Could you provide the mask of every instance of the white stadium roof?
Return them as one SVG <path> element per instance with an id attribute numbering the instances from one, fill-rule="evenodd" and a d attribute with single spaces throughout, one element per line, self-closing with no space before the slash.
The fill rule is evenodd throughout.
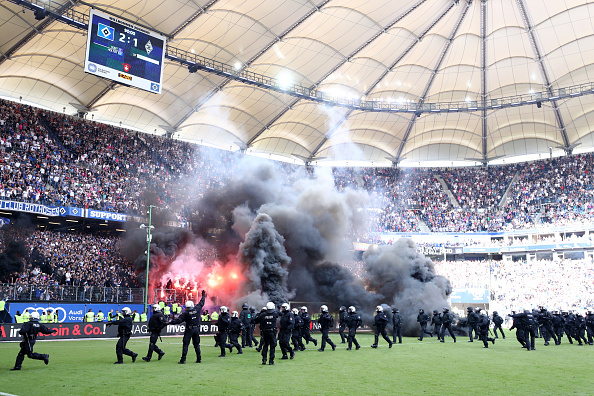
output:
<path id="1" fill-rule="evenodd" d="M 75 113 L 77 108 L 89 108 L 94 120 L 125 125 L 151 133 L 173 132 L 173 137 L 222 148 L 310 161 L 361 161 L 378 165 L 399 162 L 487 160 L 535 154 L 548 155 L 550 148 L 590 150 L 594 147 L 594 99 L 594 0 L 458 0 L 340 0 L 104 0 L 100 2 L 37 0 L 23 2 L 0 0 L 0 96 L 22 99 L 60 112 Z M 325 103 L 201 69 L 191 74 L 187 65 L 169 57 L 164 66 L 163 93 L 159 95 L 120 85 L 84 72 L 86 31 L 56 20 L 54 15 L 88 15 L 91 6 L 170 36 L 168 47 L 212 59 L 241 70 L 277 79 L 280 86 L 296 84 L 337 99 Z M 30 8 L 41 7 L 53 12 L 41 20 L 36 20 Z M 387 107 L 393 111 L 370 111 Z M 345 100 L 358 106 L 344 106 Z"/>

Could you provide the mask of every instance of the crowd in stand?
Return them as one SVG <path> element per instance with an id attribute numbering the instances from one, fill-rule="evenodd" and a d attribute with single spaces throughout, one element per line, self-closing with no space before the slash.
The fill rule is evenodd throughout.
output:
<path id="1" fill-rule="evenodd" d="M 536 305 L 543 305 L 551 309 L 574 310 L 588 310 L 594 308 L 594 264 L 589 258 L 583 259 L 534 260 L 530 262 L 520 261 L 448 261 L 435 263 L 436 272 L 448 278 L 454 288 L 470 288 L 489 289 L 491 306 L 504 312 L 532 308 Z"/>

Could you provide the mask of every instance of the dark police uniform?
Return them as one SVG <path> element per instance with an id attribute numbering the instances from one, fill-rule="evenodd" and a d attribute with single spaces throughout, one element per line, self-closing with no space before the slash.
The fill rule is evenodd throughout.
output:
<path id="1" fill-rule="evenodd" d="M 239 336 L 244 329 L 244 325 L 240 318 L 232 318 L 229 327 L 229 340 L 231 345 L 230 352 L 232 351 L 232 347 L 234 347 L 238 350 L 237 354 L 242 354 L 242 348 L 238 341 Z"/>
<path id="2" fill-rule="evenodd" d="M 377 348 L 378 344 L 379 337 L 380 333 L 384 339 L 388 342 L 390 349 L 393 344 L 391 340 L 387 337 L 386 327 L 388 320 L 384 312 L 377 312 L 374 319 L 375 333 L 375 339 L 374 344 L 370 347 Z"/>
<path id="3" fill-rule="evenodd" d="M 333 351 L 336 349 L 336 345 L 330 340 L 329 336 L 329 332 L 330 328 L 334 326 L 334 320 L 331 315 L 327 312 L 322 312 L 318 320 L 320 327 L 322 335 L 321 348 L 317 351 L 324 351 L 326 343 L 327 343 L 332 347 Z"/>
<path id="4" fill-rule="evenodd" d="M 252 347 L 252 340 L 253 334 L 251 325 L 251 321 L 252 313 L 248 309 L 247 304 L 244 304 L 240 313 L 239 318 L 243 325 L 242 342 L 242 347 Z"/>
<path id="5" fill-rule="evenodd" d="M 498 338 L 497 334 L 497 330 L 499 330 L 501 334 L 503 339 L 505 339 L 505 335 L 502 329 L 502 325 L 504 321 L 504 319 L 495 311 L 493 314 L 494 331 L 495 338 Z"/>
<path id="6" fill-rule="evenodd" d="M 552 322 L 554 330 L 558 340 L 558 344 L 560 345 L 565 330 L 564 329 L 565 320 L 562 315 L 558 312 L 554 312 Z"/>
<path id="7" fill-rule="evenodd" d="M 311 319 L 311 318 L 308 312 L 301 312 L 300 315 L 303 320 L 302 337 L 302 338 L 306 340 L 306 343 L 313 342 L 316 347 L 317 345 L 317 340 L 311 337 L 310 331 Z"/>
<path id="8" fill-rule="evenodd" d="M 156 345 L 157 341 L 160 335 L 163 328 L 167 326 L 168 322 L 165 316 L 162 312 L 155 312 L 151 317 L 148 323 L 148 329 L 150 333 L 149 346 L 148 352 L 146 357 L 141 358 L 145 361 L 149 362 L 152 357 L 153 351 L 158 354 L 158 360 L 161 360 L 165 353 Z"/>
<path id="9" fill-rule="evenodd" d="M 518 342 L 523 346 L 521 347 L 526 347 L 525 338 L 525 334 L 524 327 L 525 327 L 523 318 L 519 315 L 521 314 L 516 314 L 515 311 L 512 311 L 512 314 L 507 316 L 512 317 L 513 321 L 511 328 L 510 326 L 510 331 L 514 329 L 516 329 L 516 338 Z"/>
<path id="10" fill-rule="evenodd" d="M 488 348 L 488 341 L 490 341 L 494 344 L 496 339 L 488 337 L 488 333 L 490 325 L 490 321 L 487 315 L 483 314 L 484 315 L 480 315 L 478 324 L 479 330 L 479 337 L 482 342 L 483 340 L 484 348 Z"/>
<path id="11" fill-rule="evenodd" d="M 270 349 L 269 364 L 274 365 L 275 351 L 277 343 L 276 335 L 277 325 L 277 320 L 280 315 L 278 311 L 271 309 L 258 314 L 255 322 L 260 324 L 260 328 L 262 340 L 260 345 L 262 349 L 262 364 L 266 364 L 266 360 L 269 348 Z"/>
<path id="12" fill-rule="evenodd" d="M 587 314 L 585 319 L 587 332 L 588 342 L 589 345 L 593 345 L 594 337 L 594 313 L 590 311 Z"/>
<path id="13" fill-rule="evenodd" d="M 573 344 L 573 338 L 577 338 L 575 336 L 575 317 L 576 316 L 571 313 L 565 312 L 564 315 L 564 321 L 565 319 L 564 327 L 565 333 L 567 337 L 570 344 Z"/>
<path id="14" fill-rule="evenodd" d="M 117 361 L 113 364 L 123 364 L 123 355 L 132 356 L 132 362 L 135 362 L 137 354 L 126 348 L 126 345 L 130 337 L 133 323 L 132 318 L 128 315 L 124 315 L 121 319 L 115 320 L 107 324 L 108 326 L 113 325 L 118 325 L 118 335 L 119 339 L 116 345 L 116 349 Z"/>
<path id="15" fill-rule="evenodd" d="M 426 330 L 427 324 L 429 321 L 429 315 L 422 310 L 418 311 L 420 312 L 417 317 L 417 321 L 420 325 L 420 335 L 418 339 L 418 340 L 422 341 L 423 339 L 424 334 L 428 334 L 432 337 L 434 335 Z"/>
<path id="16" fill-rule="evenodd" d="M 453 314 L 448 310 L 450 309 L 444 309 L 444 311 L 442 317 L 442 325 L 440 330 L 439 337 L 441 342 L 445 342 L 445 332 L 447 329 L 454 342 L 456 342 L 456 337 L 453 331 L 452 327 L 452 323 L 454 318 Z"/>
<path id="17" fill-rule="evenodd" d="M 348 346 L 347 350 L 351 350 L 353 342 L 355 344 L 356 350 L 360 349 L 360 345 L 356 339 L 356 329 L 362 325 L 362 320 L 360 316 L 357 312 L 349 312 L 346 318 L 346 325 L 348 328 Z"/>
<path id="18" fill-rule="evenodd" d="M 256 339 L 254 335 L 256 323 L 255 321 L 256 317 L 255 307 L 250 307 L 249 312 L 250 310 L 250 331 L 249 335 L 251 340 L 249 346 L 253 345 L 257 347 L 258 347 L 259 344 L 257 339 Z"/>
<path id="19" fill-rule="evenodd" d="M 186 308 L 185 312 L 172 321 L 171 324 L 176 324 L 185 323 L 185 328 L 183 340 L 182 355 L 179 363 L 184 364 L 187 356 L 190 339 L 192 342 L 195 350 L 197 363 L 201 363 L 200 336 L 201 312 L 205 302 L 206 294 L 203 289 L 201 300 L 195 307 L 188 309 Z"/>
<path id="20" fill-rule="evenodd" d="M 18 333 L 23 337 L 23 339 L 20 344 L 20 350 L 16 359 L 15 366 L 10 370 L 21 370 L 22 364 L 26 355 L 29 359 L 39 360 L 43 360 L 46 365 L 49 363 L 49 354 L 41 354 L 33 352 L 33 349 L 38 333 L 49 334 L 53 333 L 53 330 L 51 330 L 39 323 L 37 319 L 31 319 L 30 321 L 24 323 Z"/>
<path id="21" fill-rule="evenodd" d="M 473 307 L 467 307 L 467 315 L 469 334 L 469 342 L 473 342 L 473 330 L 475 333 L 475 335 L 478 335 L 477 329 L 477 325 L 479 320 L 479 315 L 471 308 Z"/>
<path id="22" fill-rule="evenodd" d="M 553 316 L 544 308 L 538 313 L 539 319 L 539 323 L 541 327 L 541 333 L 545 341 L 545 346 L 549 345 L 550 338 L 553 338 L 555 345 L 559 345 L 559 340 L 558 340 L 554 329 L 552 324 L 553 320 Z"/>
<path id="23" fill-rule="evenodd" d="M 231 322 L 231 318 L 228 312 L 221 312 L 217 321 L 218 332 L 216 336 L 217 338 L 217 343 L 220 348 L 220 353 L 219 357 L 226 357 L 226 352 L 225 348 L 229 348 L 230 352 L 232 351 L 232 345 L 226 343 L 228 334 L 228 329 Z"/>
<path id="24" fill-rule="evenodd" d="M 398 338 L 398 343 L 402 343 L 402 335 L 401 331 L 402 325 L 402 317 L 398 310 L 394 310 L 393 312 L 392 321 L 393 328 L 392 332 L 393 338 L 393 343 L 396 343 L 396 339 Z"/>
<path id="25" fill-rule="evenodd" d="M 343 305 L 343 307 L 340 307 L 339 320 L 339 334 L 341 338 L 341 343 L 345 343 L 345 342 L 347 338 L 344 333 L 344 331 L 346 328 L 346 319 L 348 315 L 346 311 L 346 309 Z"/>
<path id="26" fill-rule="evenodd" d="M 434 310 L 431 322 L 433 326 L 433 333 L 439 336 L 441 329 L 442 322 L 442 318 L 440 314 L 439 314 L 437 310 Z"/>
<path id="27" fill-rule="evenodd" d="M 578 313 L 575 317 L 576 317 L 575 324 L 575 337 L 578 342 L 578 345 L 583 345 L 582 341 L 583 339 L 584 343 L 588 344 L 588 342 L 585 337 L 584 335 L 586 330 L 586 323 L 585 319 L 582 315 Z"/>
<path id="28" fill-rule="evenodd" d="M 301 336 L 302 332 L 302 328 L 304 324 L 303 320 L 299 314 L 294 314 L 294 326 L 292 332 L 292 341 L 294 349 L 300 351 L 304 350 L 305 348 L 302 342 Z"/>
<path id="29" fill-rule="evenodd" d="M 279 341 L 280 348 L 283 355 L 281 359 L 288 359 L 287 354 L 288 353 L 290 354 L 290 358 L 293 359 L 295 354 L 290 344 L 292 332 L 294 327 L 294 317 L 293 313 L 288 310 L 281 312 L 280 322 Z"/>

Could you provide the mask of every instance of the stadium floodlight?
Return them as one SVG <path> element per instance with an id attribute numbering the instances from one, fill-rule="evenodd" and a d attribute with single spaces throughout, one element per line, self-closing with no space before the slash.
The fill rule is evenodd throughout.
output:
<path id="1" fill-rule="evenodd" d="M 149 219 L 149 225 L 141 224 L 139 228 L 147 230 L 147 248 L 146 253 L 147 257 L 146 266 L 146 274 L 144 306 L 145 312 L 148 312 L 148 287 L 149 275 L 150 253 L 150 244 L 152 240 L 151 230 L 155 228 L 151 223 L 152 221 L 152 209 L 156 206 L 152 205 L 149 205 L 149 211 L 148 209 Z"/>

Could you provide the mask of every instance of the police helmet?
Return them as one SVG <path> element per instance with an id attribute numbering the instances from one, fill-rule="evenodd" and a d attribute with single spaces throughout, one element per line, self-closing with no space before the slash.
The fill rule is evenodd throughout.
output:
<path id="1" fill-rule="evenodd" d="M 493 315 L 498 315 L 498 312 L 497 311 L 493 311 Z"/>
<path id="2" fill-rule="evenodd" d="M 161 312 L 161 306 L 158 304 L 154 304 L 152 307 L 154 312 Z"/>
<path id="3" fill-rule="evenodd" d="M 188 308 L 194 308 L 194 302 L 190 300 L 188 300 L 185 305 L 187 309 Z"/>
<path id="4" fill-rule="evenodd" d="M 281 309 L 284 311 L 289 311 L 290 309 L 290 307 L 288 303 L 284 303 L 281 305 Z"/>
<path id="5" fill-rule="evenodd" d="M 352 313 L 356 312 L 356 308 L 354 306 L 350 306 L 348 309 L 348 311 Z"/>
<path id="6" fill-rule="evenodd" d="M 342 312 L 346 311 L 346 307 L 345 306 L 341 306 L 339 309 L 340 312 Z"/>
<path id="7" fill-rule="evenodd" d="M 399 313 L 399 310 L 397 308 L 393 308 L 392 312 L 395 313 Z"/>
<path id="8" fill-rule="evenodd" d="M 479 307 L 477 307 L 476 310 L 477 313 L 481 311 L 482 309 Z"/>
<path id="9" fill-rule="evenodd" d="M 379 306 L 376 307 L 376 312 L 383 312 L 383 308 L 381 305 Z"/>
<path id="10" fill-rule="evenodd" d="M 274 303 L 272 302 L 268 302 L 266 305 L 266 309 L 271 310 L 277 309 L 276 308 L 276 307 Z"/>
<path id="11" fill-rule="evenodd" d="M 265 306 L 261 308 L 261 312 L 262 312 L 266 311 L 267 307 L 266 309 L 266 306 Z"/>
<path id="12" fill-rule="evenodd" d="M 424 313 L 424 310 L 423 309 L 419 309 L 419 313 L 422 314 Z"/>
<path id="13" fill-rule="evenodd" d="M 228 313 L 228 307 L 225 306 L 221 306 L 220 308 L 220 312 L 223 313 Z"/>
<path id="14" fill-rule="evenodd" d="M 307 313 L 308 311 L 307 307 L 306 306 L 302 306 L 301 309 L 303 312 Z"/>
<path id="15" fill-rule="evenodd" d="M 248 305 L 249 304 L 245 303 L 242 305 L 242 309 L 248 309 Z"/>
<path id="16" fill-rule="evenodd" d="M 256 308 L 255 310 L 255 307 L 252 306 L 249 308 L 250 312 L 253 312 L 251 313 L 255 312 Z"/>
<path id="17" fill-rule="evenodd" d="M 320 308 L 321 312 L 326 313 L 324 312 L 328 312 L 328 307 L 326 305 L 322 305 Z"/>
<path id="18" fill-rule="evenodd" d="M 35 311 L 33 311 L 30 315 L 30 320 L 39 320 L 40 318 L 40 316 L 39 312 Z"/>
<path id="19" fill-rule="evenodd" d="M 298 315 L 299 312 L 297 308 L 293 308 L 292 311 L 292 312 L 294 315 Z"/>
<path id="20" fill-rule="evenodd" d="M 467 306 L 467 311 L 470 312 L 474 311 L 473 310 L 473 307 L 469 306 L 468 308 Z"/>
<path id="21" fill-rule="evenodd" d="M 434 315 L 437 315 L 438 313 L 437 309 L 436 311 L 435 309 L 433 312 Z"/>
<path id="22" fill-rule="evenodd" d="M 131 313 L 131 309 L 128 307 L 124 307 L 123 309 L 122 307 L 122 312 L 124 316 L 129 316 Z"/>
<path id="23" fill-rule="evenodd" d="M 239 315 L 238 311 L 233 311 L 231 315 L 233 318 L 238 318 L 239 316 Z"/>
<path id="24" fill-rule="evenodd" d="M 444 307 L 443 310 L 444 314 L 445 313 L 449 312 L 449 308 L 448 307 Z"/>

